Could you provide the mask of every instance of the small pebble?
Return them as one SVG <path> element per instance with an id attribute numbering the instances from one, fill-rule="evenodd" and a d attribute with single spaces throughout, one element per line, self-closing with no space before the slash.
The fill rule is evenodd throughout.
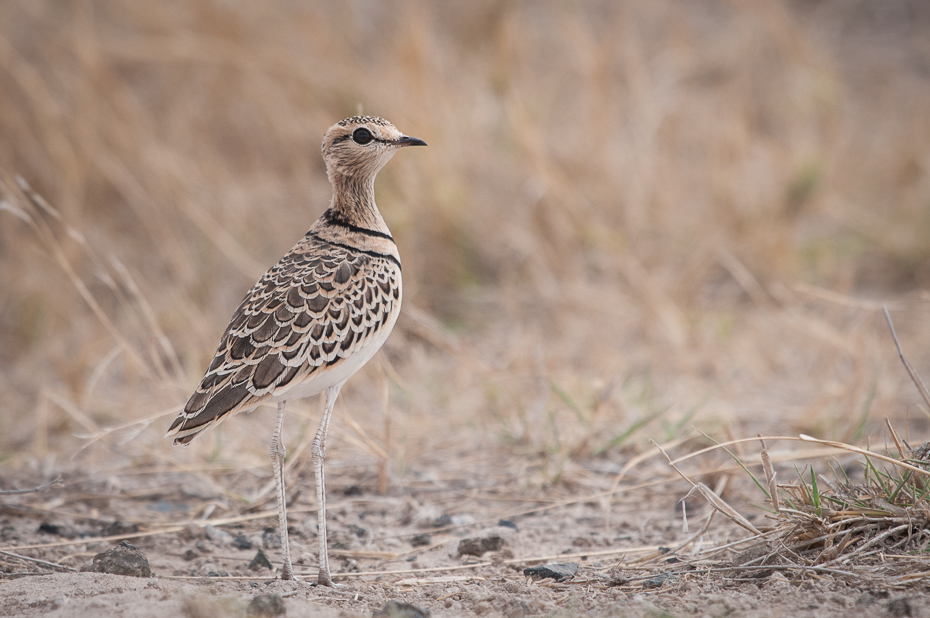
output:
<path id="1" fill-rule="evenodd" d="M 432 536 L 428 533 L 423 533 L 415 536 L 410 539 L 410 544 L 415 547 L 425 546 L 430 544 L 432 541 Z"/>
<path id="2" fill-rule="evenodd" d="M 646 580 L 643 582 L 642 587 L 645 589 L 661 588 L 665 583 L 667 581 L 673 578 L 673 575 L 670 573 L 663 573 L 661 574 Z"/>
<path id="3" fill-rule="evenodd" d="M 283 598 L 277 594 L 259 594 L 254 597 L 248 605 L 246 613 L 249 618 L 270 618 L 286 615 L 286 610 Z"/>
<path id="4" fill-rule="evenodd" d="M 38 532 L 41 533 L 48 534 L 70 539 L 76 538 L 78 536 L 74 530 L 70 526 L 54 524 L 44 522 L 39 525 Z"/>
<path id="5" fill-rule="evenodd" d="M 432 522 L 432 526 L 437 528 L 444 527 L 451 525 L 453 522 L 451 515 L 447 514 L 443 514 L 437 518 Z"/>
<path id="6" fill-rule="evenodd" d="M 497 551 L 504 547 L 505 541 L 501 536 L 495 535 L 489 535 L 484 537 L 464 539 L 459 543 L 457 552 L 459 556 L 466 555 L 480 556 L 489 551 Z"/>
<path id="7" fill-rule="evenodd" d="M 204 527 L 204 532 L 208 538 L 215 543 L 222 544 L 227 544 L 232 543 L 233 537 L 231 534 L 212 525 L 208 525 Z"/>
<path id="8" fill-rule="evenodd" d="M 382 609 L 373 611 L 372 618 L 429 618 L 430 614 L 429 610 L 426 610 L 411 604 L 390 600 Z"/>

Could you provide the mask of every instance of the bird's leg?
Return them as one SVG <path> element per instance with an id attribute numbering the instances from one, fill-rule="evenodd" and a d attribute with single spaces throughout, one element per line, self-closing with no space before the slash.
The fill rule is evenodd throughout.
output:
<path id="1" fill-rule="evenodd" d="M 325 407 L 320 425 L 311 446 L 312 461 L 314 468 L 316 483 L 318 511 L 318 523 L 320 547 L 319 560 L 320 565 L 318 579 L 318 585 L 333 586 L 333 582 L 331 577 L 328 558 L 326 520 L 325 491 L 323 464 L 325 453 L 325 440 L 328 427 L 336 399 L 343 384 L 339 384 L 326 390 Z"/>
<path id="2" fill-rule="evenodd" d="M 286 401 L 278 402 L 278 414 L 276 427 L 272 438 L 270 450 L 271 454 L 274 478 L 276 487 L 277 499 L 279 514 L 279 527 L 283 556 L 283 564 L 281 576 L 283 580 L 293 579 L 293 570 L 290 556 L 287 526 L 286 503 L 284 480 L 284 463 L 286 452 L 282 439 L 282 432 Z"/>

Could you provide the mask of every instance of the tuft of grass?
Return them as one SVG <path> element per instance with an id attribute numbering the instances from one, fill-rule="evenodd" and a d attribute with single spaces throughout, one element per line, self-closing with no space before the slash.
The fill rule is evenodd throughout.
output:
<path id="1" fill-rule="evenodd" d="M 757 556 L 749 562 L 738 559 L 733 563 L 742 568 L 781 567 L 803 575 L 807 567 L 849 576 L 861 575 L 883 580 L 888 585 L 930 577 L 919 568 L 930 549 L 930 441 L 914 449 L 900 449 L 896 456 L 875 453 L 846 444 L 803 437 L 798 440 L 818 443 L 858 454 L 856 462 L 863 472 L 862 481 L 854 483 L 841 465 L 838 470 L 831 463 L 832 479 L 817 472 L 813 464 L 803 471 L 795 467 L 797 481 L 778 484 L 765 442 L 784 438 L 763 437 L 760 456 L 765 476 L 764 484 L 749 469 L 749 465 L 736 456 L 723 444 L 712 447 L 726 450 L 765 495 L 767 506 L 759 507 L 771 524 L 759 527 L 741 546 L 742 556 Z M 745 529 L 748 518 L 708 490 L 688 479 L 677 466 L 685 457 L 669 461 L 676 471 L 698 488 L 715 510 Z"/>
<path id="2" fill-rule="evenodd" d="M 817 475 L 811 465 L 809 477 L 802 477 L 796 483 L 779 486 L 781 498 L 790 508 L 779 509 L 774 517 L 776 524 L 774 537 L 784 546 L 784 555 L 809 565 L 830 566 L 841 565 L 846 568 L 858 565 L 872 565 L 892 556 L 905 557 L 923 553 L 930 542 L 930 505 L 926 477 L 896 466 L 876 466 L 871 457 L 865 457 L 858 462 L 867 472 L 862 483 L 852 484 L 844 473 L 830 479 Z M 889 574 L 905 566 L 901 562 L 887 569 Z M 919 464 L 925 470 L 928 462 L 922 460 Z"/>

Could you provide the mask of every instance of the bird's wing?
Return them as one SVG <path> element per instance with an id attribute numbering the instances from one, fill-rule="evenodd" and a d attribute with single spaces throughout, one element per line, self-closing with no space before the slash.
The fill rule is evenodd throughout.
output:
<path id="1" fill-rule="evenodd" d="M 175 444 L 187 444 L 202 431 L 232 414 L 253 408 L 272 397 L 281 398 L 291 388 L 315 379 L 338 365 L 376 336 L 400 309 L 400 267 L 394 258 L 327 242 L 309 233 L 304 239 L 267 272 L 249 292 L 232 317 L 206 374 L 167 434 L 176 436 Z"/>

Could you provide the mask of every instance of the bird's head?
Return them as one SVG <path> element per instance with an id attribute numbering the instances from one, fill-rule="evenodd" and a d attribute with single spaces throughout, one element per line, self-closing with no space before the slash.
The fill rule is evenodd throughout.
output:
<path id="1" fill-rule="evenodd" d="M 337 176 L 361 178 L 372 178 L 391 158 L 399 148 L 407 146 L 427 145 L 423 140 L 402 134 L 393 124 L 381 118 L 369 116 L 356 116 L 344 120 L 330 127 L 323 138 L 322 153 L 330 180 Z"/>

